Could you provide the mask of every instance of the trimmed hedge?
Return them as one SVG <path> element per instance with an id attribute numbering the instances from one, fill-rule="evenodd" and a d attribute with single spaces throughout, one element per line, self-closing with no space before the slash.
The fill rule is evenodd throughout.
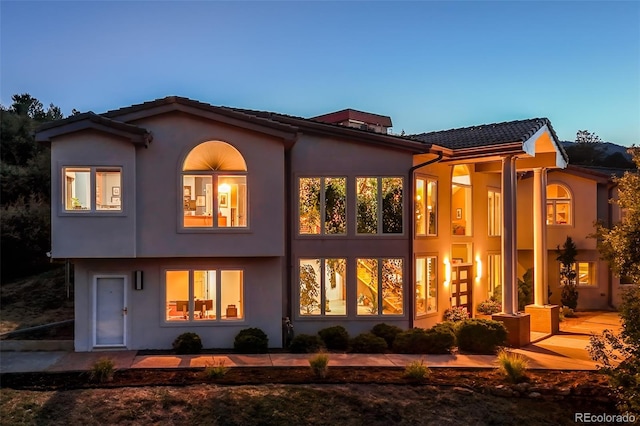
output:
<path id="1" fill-rule="evenodd" d="M 388 348 L 393 348 L 393 343 L 397 335 L 401 333 L 403 330 L 397 326 L 389 325 L 385 323 L 381 323 L 374 326 L 372 330 L 372 333 L 377 336 L 382 338 L 386 341 Z"/>
<path id="2" fill-rule="evenodd" d="M 427 330 L 418 328 L 405 331 L 397 335 L 393 347 L 394 351 L 398 353 L 429 354 L 442 354 L 449 353 L 451 349 L 455 344 L 455 335 L 452 329 L 449 325 L 443 325 L 439 324 Z"/>
<path id="3" fill-rule="evenodd" d="M 295 353 L 314 353 L 319 351 L 323 348 L 323 344 L 320 338 L 316 335 L 303 334 L 299 334 L 294 337 L 290 343 L 289 348 L 290 352 Z"/>
<path id="4" fill-rule="evenodd" d="M 202 349 L 202 344 L 201 339 L 198 334 L 191 332 L 187 332 L 180 335 L 173 341 L 172 346 L 176 354 L 199 354 Z"/>
<path id="5" fill-rule="evenodd" d="M 459 349 L 465 351 L 473 353 L 488 354 L 495 353 L 498 347 L 506 345 L 507 337 L 507 330 L 501 322 L 491 320 L 477 319 L 468 319 L 457 325 L 456 334 Z"/>
<path id="6" fill-rule="evenodd" d="M 387 349 L 387 345 L 386 341 L 382 338 L 374 335 L 373 333 L 367 332 L 368 333 L 363 333 L 357 336 L 350 341 L 351 352 L 360 353 L 384 353 Z"/>
<path id="7" fill-rule="evenodd" d="M 268 347 L 268 337 L 260 328 L 248 328 L 240 331 L 236 336 L 234 342 L 234 350 L 239 353 L 252 354 L 263 353 L 267 353 Z"/>
<path id="8" fill-rule="evenodd" d="M 318 332 L 318 334 L 324 343 L 327 349 L 332 350 L 347 350 L 349 345 L 349 335 L 347 331 L 343 326 L 338 325 L 336 326 L 328 327 L 323 329 Z"/>

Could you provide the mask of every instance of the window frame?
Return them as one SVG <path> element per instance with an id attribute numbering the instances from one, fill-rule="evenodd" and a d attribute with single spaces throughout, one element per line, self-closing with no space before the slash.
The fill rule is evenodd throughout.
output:
<path id="1" fill-rule="evenodd" d="M 250 229 L 249 177 L 247 171 L 222 171 L 180 171 L 178 192 L 179 196 L 179 221 L 181 231 L 192 232 L 209 232 L 213 231 L 218 232 L 236 232 Z M 207 177 L 211 177 L 212 193 L 212 220 L 211 226 L 185 226 L 184 203 L 184 179 L 186 176 Z M 218 217 L 219 207 L 219 186 L 218 181 L 220 177 L 237 177 L 239 176 L 245 177 L 246 219 L 246 225 L 242 226 L 219 226 L 218 221 L 213 219 Z M 207 217 L 205 216 L 194 216 L 192 217 Z"/>
<path id="2" fill-rule="evenodd" d="M 545 214 L 548 215 L 549 206 L 552 205 L 552 214 L 553 222 L 549 224 L 547 218 L 544 219 L 547 226 L 573 226 L 574 202 L 573 204 L 574 197 L 569 186 L 563 183 L 553 181 L 555 182 L 548 182 L 545 191 L 546 204 L 545 207 Z M 566 223 L 557 223 L 556 217 L 557 213 L 557 205 L 559 202 L 570 205 Z M 548 197 L 548 190 L 550 185 L 555 185 L 561 187 L 568 194 L 569 198 Z"/>
<path id="3" fill-rule="evenodd" d="M 297 177 L 296 208 L 296 235 L 303 238 L 312 237 L 330 237 L 330 238 L 347 236 L 349 232 L 348 221 L 348 208 L 349 178 L 345 175 L 315 175 L 313 176 L 301 175 Z M 301 220 L 302 216 L 300 212 L 301 201 L 300 197 L 301 179 L 320 179 L 319 200 L 320 233 L 301 233 Z M 326 179 L 344 179 L 345 188 L 344 203 L 344 232 L 340 233 L 326 233 Z"/>
<path id="4" fill-rule="evenodd" d="M 456 164 L 451 169 L 450 202 L 450 208 L 451 212 L 450 216 L 451 224 L 453 225 L 454 218 L 454 214 L 457 220 L 458 210 L 461 210 L 460 219 L 463 217 L 467 218 L 466 221 L 466 225 L 464 228 L 464 234 L 457 234 L 456 228 L 459 225 L 451 226 L 450 231 L 450 235 L 456 237 L 472 237 L 474 229 L 473 216 L 473 181 L 470 168 L 468 164 Z M 464 196 L 465 202 L 464 209 L 457 207 L 454 208 L 453 202 L 454 202 L 453 192 L 454 186 L 458 187 L 465 191 Z M 456 176 L 454 175 L 456 167 L 465 167 L 467 174 L 462 176 L 468 176 L 469 180 L 469 184 L 454 182 Z"/>
<path id="5" fill-rule="evenodd" d="M 357 295 L 358 265 L 358 261 L 362 259 L 370 260 L 372 259 L 377 261 L 377 304 L 376 313 L 364 314 L 358 314 L 358 299 L 356 299 L 355 314 L 356 318 L 360 319 L 383 318 L 401 318 L 406 316 L 406 299 L 407 295 L 405 278 L 406 274 L 406 263 L 404 257 L 371 257 L 359 256 L 355 258 L 355 269 L 356 293 Z M 401 269 L 401 277 L 402 281 L 401 285 L 402 293 L 402 313 L 384 313 L 384 297 L 383 292 L 384 288 L 383 283 L 383 262 L 386 260 L 399 260 L 402 262 Z"/>
<path id="6" fill-rule="evenodd" d="M 502 234 L 502 194 L 500 189 L 489 187 L 487 191 L 488 216 L 487 231 L 489 237 L 500 237 Z M 491 198 L 491 194 L 493 194 L 493 201 Z"/>
<path id="7" fill-rule="evenodd" d="M 245 278 L 246 274 L 244 268 L 228 267 L 221 268 L 208 266 L 201 267 L 175 267 L 163 268 L 162 272 L 162 291 L 160 311 L 162 318 L 162 325 L 172 327 L 193 326 L 229 325 L 234 326 L 239 324 L 246 323 L 246 316 Z M 189 318 L 180 321 L 176 320 L 172 321 L 167 319 L 166 311 L 167 303 L 167 273 L 172 271 L 184 271 L 188 272 L 188 306 Z M 216 275 L 216 304 L 215 306 L 216 318 L 211 318 L 196 320 L 195 318 L 194 275 L 195 271 L 215 271 Z M 222 272 L 237 271 L 241 272 L 241 296 L 242 306 L 240 307 L 243 317 L 234 319 L 222 318 L 222 298 L 221 294 L 222 284 Z"/>
<path id="8" fill-rule="evenodd" d="M 359 237 L 398 237 L 406 235 L 405 205 L 406 201 L 405 176 L 397 175 L 367 175 L 364 174 L 355 176 L 354 194 L 355 196 L 355 235 Z M 376 179 L 376 183 L 377 187 L 376 192 L 376 214 L 377 228 L 375 233 L 362 233 L 358 232 L 358 207 L 359 203 L 358 196 L 358 179 Z M 402 228 L 402 232 L 394 233 L 384 232 L 384 201 L 382 183 L 384 179 L 400 179 L 401 183 L 402 199 L 401 204 L 402 210 L 401 214 Z"/>
<path id="9" fill-rule="evenodd" d="M 597 277 L 597 262 L 591 261 L 581 261 L 577 260 L 575 263 L 576 278 L 575 278 L 577 286 L 583 288 L 598 288 Z M 588 282 L 585 284 L 581 283 L 580 278 L 580 264 L 586 264 L 588 269 L 588 276 L 587 274 Z"/>
<path id="10" fill-rule="evenodd" d="M 126 208 L 125 196 L 127 192 L 124 187 L 125 177 L 124 167 L 121 165 L 91 165 L 63 164 L 59 166 L 61 182 L 60 183 L 60 193 L 58 198 L 59 202 L 59 216 L 75 216 L 79 215 L 96 216 L 124 216 Z M 89 177 L 89 197 L 90 205 L 88 209 L 67 209 L 66 205 L 67 187 L 67 178 L 66 174 L 68 169 L 88 169 Z M 120 209 L 97 209 L 97 190 L 96 186 L 98 172 L 119 172 L 120 176 L 120 184 L 119 189 L 120 205 Z"/>
<path id="11" fill-rule="evenodd" d="M 438 237 L 438 179 L 422 175 L 416 175 L 414 182 L 414 192 L 415 196 L 414 201 L 414 209 L 415 237 Z M 418 221 L 423 219 L 415 217 L 420 213 L 419 210 L 420 206 L 424 206 L 425 213 L 427 211 L 429 206 L 427 203 L 427 195 L 422 200 L 418 200 L 417 197 L 418 181 L 424 181 L 424 189 L 428 194 L 428 188 L 430 183 L 434 183 L 435 193 L 435 197 L 432 197 L 432 200 L 435 200 L 433 212 L 434 222 L 434 232 L 430 233 L 429 229 L 430 227 L 428 222 L 425 218 L 425 226 L 424 224 L 425 233 L 418 233 Z"/>
<path id="12" fill-rule="evenodd" d="M 438 258 L 436 254 L 431 254 L 427 255 L 416 255 L 415 258 L 416 282 L 414 305 L 414 315 L 415 319 L 438 315 L 438 299 L 439 295 L 438 276 Z M 421 313 L 418 309 L 418 280 L 421 277 L 418 277 L 417 270 L 418 260 L 425 259 L 425 272 L 427 272 L 428 259 L 432 259 L 433 264 L 433 278 L 435 293 L 435 309 L 431 311 L 428 311 L 426 301 L 430 296 L 425 295 L 425 310 Z M 429 288 L 429 281 L 428 278 L 424 284 L 425 288 L 425 293 L 428 293 Z"/>
<path id="13" fill-rule="evenodd" d="M 337 318 L 346 318 L 349 314 L 349 306 L 350 296 L 348 274 L 348 257 L 303 257 L 298 257 L 297 268 L 298 272 L 296 276 L 296 304 L 297 308 L 295 312 L 296 318 L 304 320 L 307 319 L 311 320 L 324 319 L 330 320 Z M 345 314 L 327 314 L 326 307 L 326 303 L 327 299 L 326 294 L 326 261 L 330 259 L 335 260 L 344 260 L 345 270 L 344 278 L 345 294 Z M 317 314 L 305 314 L 301 313 L 301 300 L 300 277 L 300 272 L 303 261 L 319 261 L 320 287 L 320 312 Z"/>

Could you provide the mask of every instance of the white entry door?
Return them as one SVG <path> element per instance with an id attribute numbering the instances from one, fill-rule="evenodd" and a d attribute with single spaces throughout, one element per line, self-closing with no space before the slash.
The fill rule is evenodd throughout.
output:
<path id="1" fill-rule="evenodd" d="M 125 276 L 97 276 L 94 281 L 95 285 L 94 314 L 94 347 L 121 347 L 126 346 L 126 318 L 127 314 L 126 299 L 126 280 Z"/>

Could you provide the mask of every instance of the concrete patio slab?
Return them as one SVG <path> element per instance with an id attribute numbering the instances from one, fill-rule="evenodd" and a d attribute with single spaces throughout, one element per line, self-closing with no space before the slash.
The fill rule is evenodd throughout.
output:
<path id="1" fill-rule="evenodd" d="M 47 370 L 65 356 L 68 355 L 68 352 L 53 351 L 55 352 L 4 352 L 0 353 L 0 373 L 11 373 L 34 372 Z"/>
<path id="2" fill-rule="evenodd" d="M 91 369 L 95 362 L 102 358 L 108 358 L 113 360 L 115 369 L 125 369 L 130 367 L 136 355 L 136 351 L 122 351 L 119 350 L 115 351 L 85 352 L 69 352 L 59 359 L 56 363 L 46 370 L 54 372 L 59 371 L 87 371 Z"/>

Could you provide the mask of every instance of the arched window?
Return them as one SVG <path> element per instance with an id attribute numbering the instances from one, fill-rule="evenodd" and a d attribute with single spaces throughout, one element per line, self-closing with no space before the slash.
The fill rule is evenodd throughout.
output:
<path id="1" fill-rule="evenodd" d="M 571 225 L 572 198 L 569 189 L 563 185 L 559 184 L 548 184 L 546 188 L 547 198 L 547 217 L 546 221 L 547 225 Z"/>
<path id="2" fill-rule="evenodd" d="M 183 227 L 188 228 L 212 228 L 247 227 L 247 168 L 244 158 L 236 148 L 227 143 L 219 141 L 208 141 L 200 144 L 191 150 L 184 161 L 182 169 L 182 201 L 184 214 L 183 219 Z"/>
<path id="3" fill-rule="evenodd" d="M 453 167 L 452 175 L 451 196 L 452 216 L 451 220 L 452 226 L 452 233 L 455 235 L 466 235 L 470 237 L 472 229 L 472 220 L 471 179 L 469 170 L 466 165 L 457 165 Z"/>

